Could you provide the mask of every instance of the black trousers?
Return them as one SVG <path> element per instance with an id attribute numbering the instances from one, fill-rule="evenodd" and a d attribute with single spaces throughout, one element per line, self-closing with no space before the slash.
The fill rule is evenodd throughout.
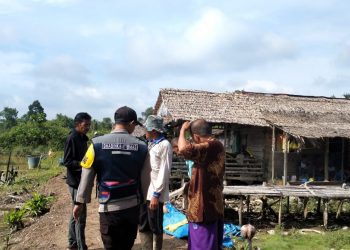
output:
<path id="1" fill-rule="evenodd" d="M 149 207 L 150 201 L 149 202 L 148 200 L 146 204 L 142 204 L 140 208 L 140 220 L 139 231 L 142 232 L 151 232 L 154 234 L 159 235 L 163 234 L 163 203 L 159 203 L 157 209 L 153 210 L 152 211 Z"/>
<path id="2" fill-rule="evenodd" d="M 105 250 L 129 250 L 133 247 L 137 234 L 138 223 L 139 213 L 139 206 L 119 211 L 106 212 L 100 213 L 100 228 L 101 236 L 104 246 Z"/>

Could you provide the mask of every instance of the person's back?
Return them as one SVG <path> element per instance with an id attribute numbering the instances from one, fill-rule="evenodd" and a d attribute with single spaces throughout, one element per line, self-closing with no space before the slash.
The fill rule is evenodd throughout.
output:
<path id="1" fill-rule="evenodd" d="M 75 218 L 79 216 L 81 204 L 90 202 L 92 189 L 94 182 L 95 175 L 97 174 L 98 197 L 99 201 L 100 230 L 101 236 L 105 249 L 131 249 L 136 238 L 137 232 L 139 213 L 139 206 L 142 198 L 141 191 L 145 196 L 149 182 L 149 175 L 150 171 L 148 150 L 146 143 L 130 135 L 134 130 L 136 125 L 141 125 L 137 120 L 136 112 L 130 108 L 125 106 L 118 109 L 115 113 L 115 126 L 112 132 L 106 135 L 94 138 L 81 164 L 83 168 L 81 181 L 79 186 L 76 205 L 73 210 Z"/>
<path id="2" fill-rule="evenodd" d="M 141 197 L 139 191 L 140 175 L 148 151 L 147 146 L 144 142 L 130 135 L 126 131 L 120 130 L 114 130 L 114 132 L 106 135 L 94 138 L 93 141 L 95 155 L 94 168 L 97 174 L 97 179 L 99 186 L 99 202 L 101 203 L 100 210 L 104 210 L 105 205 L 108 200 L 108 206 L 114 206 L 117 202 L 120 209 L 126 208 L 130 205 L 130 201 L 134 201 L 131 204 L 138 205 Z M 128 198 L 129 202 L 128 206 L 124 202 L 120 204 L 117 199 Z"/>

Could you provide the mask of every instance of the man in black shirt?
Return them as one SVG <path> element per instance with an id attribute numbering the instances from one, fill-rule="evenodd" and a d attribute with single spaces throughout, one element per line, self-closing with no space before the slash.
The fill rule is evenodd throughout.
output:
<path id="1" fill-rule="evenodd" d="M 64 149 L 64 160 L 63 164 L 67 167 L 67 178 L 66 183 L 68 184 L 73 206 L 76 198 L 77 191 L 80 181 L 82 169 L 80 163 L 84 156 L 87 150 L 87 146 L 88 138 L 86 135 L 90 128 L 91 122 L 91 116 L 87 113 L 82 112 L 77 114 L 74 119 L 74 124 L 75 128 L 71 131 L 67 138 Z M 79 250 L 84 249 L 83 250 L 87 249 L 85 241 L 86 210 L 86 206 L 85 205 L 79 218 L 76 222 L 71 211 L 69 223 L 68 234 L 68 249 L 72 250 L 79 249 Z"/>

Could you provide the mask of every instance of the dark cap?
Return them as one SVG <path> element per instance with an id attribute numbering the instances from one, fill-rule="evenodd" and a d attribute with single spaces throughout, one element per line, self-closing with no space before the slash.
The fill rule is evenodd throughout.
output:
<path id="1" fill-rule="evenodd" d="M 134 109 L 124 106 L 119 108 L 118 108 L 115 113 L 114 116 L 115 123 L 128 123 L 133 121 L 138 125 L 143 126 L 137 119 L 137 115 Z"/>

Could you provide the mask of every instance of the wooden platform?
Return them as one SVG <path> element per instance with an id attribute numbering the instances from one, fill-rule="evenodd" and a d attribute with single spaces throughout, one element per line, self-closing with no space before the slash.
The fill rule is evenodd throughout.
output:
<path id="1" fill-rule="evenodd" d="M 248 186 L 225 186 L 223 191 L 224 195 L 236 196 L 240 197 L 239 220 L 240 226 L 242 223 L 243 199 L 247 199 L 248 210 L 249 212 L 249 202 L 250 196 L 254 196 L 263 197 L 264 206 L 268 206 L 265 197 L 274 197 L 279 199 L 278 223 L 281 224 L 282 216 L 282 199 L 287 198 L 287 204 L 289 204 L 289 197 L 297 197 L 304 198 L 304 218 L 306 218 L 308 212 L 307 209 L 307 203 L 310 197 L 318 199 L 318 211 L 320 208 L 322 200 L 324 204 L 323 217 L 324 225 L 327 229 L 328 219 L 328 210 L 329 200 L 339 200 L 338 206 L 337 217 L 340 215 L 341 207 L 345 199 L 350 199 L 350 188 L 347 186 L 344 187 L 340 186 L 318 186 L 312 185 L 290 186 L 261 186 L 263 185 L 255 186 L 250 185 Z M 290 210 L 288 206 L 287 211 Z"/>

